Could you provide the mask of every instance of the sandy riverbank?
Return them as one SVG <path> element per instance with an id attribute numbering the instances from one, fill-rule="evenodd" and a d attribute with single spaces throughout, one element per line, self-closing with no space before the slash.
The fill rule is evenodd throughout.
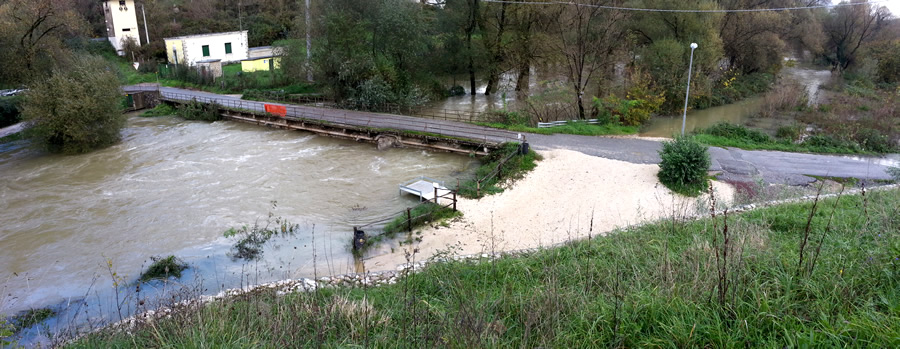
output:
<path id="1" fill-rule="evenodd" d="M 426 259 L 438 252 L 447 251 L 462 255 L 505 251 L 548 246 L 567 241 L 601 235 L 618 228 L 642 223 L 677 214 L 694 214 L 700 206 L 706 208 L 705 198 L 687 198 L 676 195 L 660 184 L 657 178 L 658 166 L 631 163 L 591 156 L 568 150 L 539 152 L 545 157 L 534 170 L 512 188 L 502 193 L 477 200 L 460 199 L 457 206 L 465 215 L 450 223 L 448 227 L 428 227 L 422 229 L 421 240 L 405 247 L 417 249 L 416 260 Z M 383 246 L 364 262 L 369 271 L 390 270 L 407 261 L 403 248 L 395 246 Z M 734 193 L 733 188 L 724 183 L 712 182 L 720 203 L 730 203 Z"/>

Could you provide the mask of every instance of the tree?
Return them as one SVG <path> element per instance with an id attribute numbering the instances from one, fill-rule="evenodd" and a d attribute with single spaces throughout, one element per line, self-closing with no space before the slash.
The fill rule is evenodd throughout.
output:
<path id="1" fill-rule="evenodd" d="M 560 6 L 556 12 L 549 15 L 551 21 L 550 25 L 555 37 L 551 42 L 553 49 L 561 54 L 568 80 L 575 92 L 575 99 L 579 118 L 585 119 L 584 97 L 585 91 L 595 72 L 616 63 L 612 58 L 616 50 L 620 48 L 625 34 L 625 12 L 597 7 L 616 5 L 622 2 L 611 0 L 592 0 L 582 2 L 582 6 L 576 5 Z"/>
<path id="2" fill-rule="evenodd" d="M 856 5 L 836 7 L 830 11 L 824 22 L 824 29 L 826 38 L 824 54 L 824 58 L 832 65 L 832 69 L 840 72 L 844 71 L 855 63 L 860 49 L 886 22 L 890 15 L 889 11 L 883 7 L 876 9 L 861 0 L 852 1 L 861 3 Z"/>
<path id="3" fill-rule="evenodd" d="M 720 29 L 720 36 L 722 40 L 725 57 L 728 61 L 729 68 L 734 68 L 743 73 L 750 73 L 760 71 L 770 71 L 780 65 L 786 45 L 781 35 L 790 22 L 792 15 L 787 11 L 776 12 L 772 11 L 765 12 L 731 12 L 724 14 Z M 746 9 L 775 7 L 785 2 L 773 0 L 719 0 L 720 6 L 725 9 Z"/>
<path id="4" fill-rule="evenodd" d="M 719 34 L 721 14 L 715 13 L 671 12 L 644 12 L 636 15 L 635 20 L 630 22 L 632 34 L 638 46 L 636 64 L 644 71 L 650 74 L 654 90 L 662 91 L 666 97 L 662 111 L 670 112 L 681 109 L 687 77 L 688 66 L 691 52 L 690 43 L 698 43 L 699 47 L 694 53 L 691 94 L 695 96 L 709 93 L 712 76 L 723 56 L 722 41 Z M 681 9 L 695 9 L 712 10 L 718 8 L 717 2 L 709 0 L 688 0 L 681 2 L 674 2 L 659 0 L 643 0 L 644 7 L 676 10 Z"/>
<path id="5" fill-rule="evenodd" d="M 49 79 L 35 82 L 25 95 L 22 112 L 25 121 L 32 125 L 32 134 L 36 141 L 44 145 L 49 151 L 70 154 L 87 152 L 91 150 L 113 144 L 120 139 L 120 130 L 124 126 L 126 118 L 121 111 L 122 96 L 115 68 L 110 66 L 104 59 L 96 56 L 76 56 L 71 67 L 55 69 Z"/>
<path id="6" fill-rule="evenodd" d="M 63 43 L 64 39 L 82 34 L 87 26 L 75 11 L 71 0 L 44 0 L 40 1 L 22 0 L 10 0 L 0 4 L 0 59 L 6 67 L 16 67 L 21 69 L 0 69 L 0 83 L 15 84 L 23 84 L 52 70 L 58 63 L 67 59 Z"/>

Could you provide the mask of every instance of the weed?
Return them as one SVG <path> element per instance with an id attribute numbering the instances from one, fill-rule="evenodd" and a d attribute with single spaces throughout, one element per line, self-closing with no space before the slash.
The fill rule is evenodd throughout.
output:
<path id="1" fill-rule="evenodd" d="M 393 237 L 396 233 L 404 231 L 409 231 L 428 223 L 434 223 L 438 224 L 445 221 L 462 215 L 461 211 L 454 211 L 453 209 L 432 203 L 425 203 L 416 207 L 410 211 L 411 221 L 407 219 L 407 215 L 405 213 L 397 217 L 386 225 L 383 230 L 388 237 Z"/>
<path id="2" fill-rule="evenodd" d="M 276 217 L 270 212 L 264 225 L 260 225 L 257 221 L 251 226 L 245 225 L 239 228 L 231 228 L 224 232 L 225 238 L 237 238 L 238 240 L 233 246 L 229 255 L 234 259 L 257 260 L 263 255 L 263 246 L 271 239 L 275 237 L 292 236 L 296 234 L 299 230 L 299 225 L 290 223 L 285 219 L 281 217 Z M 273 207 L 276 205 L 273 201 Z"/>
<path id="3" fill-rule="evenodd" d="M 524 155 L 517 155 L 520 151 L 520 145 L 516 143 L 505 143 L 502 148 L 490 154 L 476 171 L 474 179 L 460 183 L 458 195 L 467 198 L 479 198 L 484 196 L 502 192 L 501 185 L 511 183 L 523 177 L 537 166 L 537 161 L 541 161 L 541 156 L 532 150 Z M 501 162 L 505 159 L 509 159 L 505 162 Z"/>
<path id="4" fill-rule="evenodd" d="M 139 280 L 144 282 L 155 279 L 164 279 L 173 276 L 180 279 L 182 271 L 188 268 L 188 265 L 181 260 L 172 255 L 166 257 L 154 256 L 150 257 L 153 262 L 146 271 L 141 274 Z"/>
<path id="5" fill-rule="evenodd" d="M 32 326 L 41 323 L 47 319 L 56 315 L 55 311 L 49 308 L 39 308 L 37 309 L 29 309 L 14 317 L 13 321 L 15 328 L 19 330 L 31 327 Z"/>

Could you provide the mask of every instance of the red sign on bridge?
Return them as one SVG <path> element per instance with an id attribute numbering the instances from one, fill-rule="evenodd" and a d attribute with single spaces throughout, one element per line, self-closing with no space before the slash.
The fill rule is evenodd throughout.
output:
<path id="1" fill-rule="evenodd" d="M 265 110 L 268 113 L 275 114 L 284 117 L 286 116 L 286 107 L 284 106 L 269 104 L 264 104 Z"/>

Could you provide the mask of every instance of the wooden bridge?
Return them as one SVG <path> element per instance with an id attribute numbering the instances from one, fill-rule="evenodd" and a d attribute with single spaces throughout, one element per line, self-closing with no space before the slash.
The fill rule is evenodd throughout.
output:
<path id="1" fill-rule="evenodd" d="M 289 104 L 252 101 L 243 100 L 238 97 L 175 88 L 151 86 L 125 86 L 124 90 L 131 95 L 142 94 L 156 94 L 158 100 L 179 104 L 195 101 L 208 104 L 217 104 L 221 115 L 227 119 L 279 128 L 302 130 L 333 137 L 376 143 L 381 148 L 398 146 L 438 150 L 468 154 L 485 155 L 506 142 L 517 141 L 517 134 L 509 131 L 479 126 L 462 122 L 437 118 L 430 119 L 392 114 L 315 107 Z"/>

